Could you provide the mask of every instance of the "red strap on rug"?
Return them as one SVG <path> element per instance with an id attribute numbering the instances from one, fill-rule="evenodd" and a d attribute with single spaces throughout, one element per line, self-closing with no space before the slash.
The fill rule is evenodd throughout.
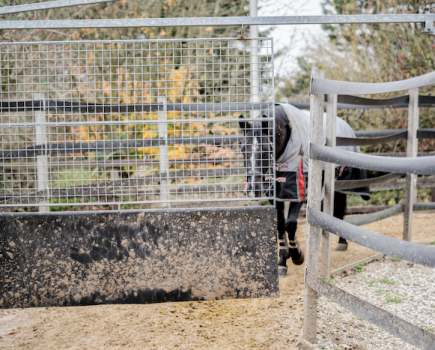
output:
<path id="1" fill-rule="evenodd" d="M 302 201 L 305 197 L 305 190 L 303 174 L 303 160 L 301 156 L 301 159 L 298 176 L 298 181 L 300 198 Z"/>

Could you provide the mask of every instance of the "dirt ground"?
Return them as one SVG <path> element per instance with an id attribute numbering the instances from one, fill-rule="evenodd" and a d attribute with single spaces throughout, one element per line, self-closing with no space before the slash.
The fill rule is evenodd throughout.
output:
<path id="1" fill-rule="evenodd" d="M 85 307 L 45 308 L 0 310 L 0 349 L 175 349 L 293 349 L 302 326 L 303 302 L 303 278 L 304 266 L 293 266 L 290 262 L 288 276 L 280 279 L 280 299 L 259 299 L 201 302 L 171 303 L 147 305 L 105 305 Z M 412 241 L 417 242 L 435 241 L 435 212 L 414 212 Z M 347 252 L 332 252 L 331 268 L 334 269 L 376 254 L 371 250 L 351 243 Z M 401 238 L 403 216 L 396 216 L 364 227 L 392 237 Z M 305 251 L 305 221 L 299 221 L 298 238 Z M 333 235 L 333 248 L 339 239 Z"/>

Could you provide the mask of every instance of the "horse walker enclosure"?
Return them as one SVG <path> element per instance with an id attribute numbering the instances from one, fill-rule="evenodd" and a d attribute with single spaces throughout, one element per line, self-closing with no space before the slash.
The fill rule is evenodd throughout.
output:
<path id="1" fill-rule="evenodd" d="M 238 298 L 279 297 L 277 260 L 276 210 L 271 206 L 233 206 L 253 200 L 245 193 L 248 174 L 255 181 L 254 162 L 245 162 L 240 147 L 245 134 L 239 123 L 241 116 L 248 122 L 258 121 L 260 111 L 275 113 L 273 40 L 269 38 L 248 38 L 242 29 L 234 38 L 200 39 L 38 42 L 0 43 L 0 79 L 2 87 L 0 98 L 1 135 L 0 160 L 0 308 L 140 303 Z M 412 209 L 434 209 L 434 204 L 414 204 L 416 175 L 435 175 L 435 157 L 417 158 L 418 87 L 435 83 L 435 73 L 397 83 L 361 84 L 325 80 L 324 72 L 313 70 L 311 85 L 311 112 L 308 191 L 304 329 L 298 345 L 308 348 L 316 343 L 317 296 L 322 294 L 396 336 L 422 349 L 434 349 L 435 335 L 349 294 L 328 283 L 331 242 L 329 232 L 375 250 L 430 267 L 435 267 L 433 248 L 411 243 Z M 433 34 L 434 13 L 417 15 L 380 15 L 129 19 L 95 20 L 0 21 L 1 30 L 36 29 L 202 26 L 225 26 L 368 23 L 424 23 L 424 32 Z M 361 95 L 409 89 L 409 131 L 378 137 L 348 139 L 335 137 L 334 122 L 338 103 L 356 106 L 376 105 L 377 101 L 345 95 Z M 373 214 L 341 221 L 331 216 L 334 190 L 381 184 L 398 178 L 406 173 L 406 204 Z M 408 138 L 408 159 L 401 159 L 354 154 L 332 149 L 337 145 L 361 145 L 387 142 Z M 404 241 L 395 240 L 352 225 L 361 225 L 405 211 Z M 359 181 L 334 181 L 335 164 L 392 173 L 381 178 Z M 275 182 L 275 156 L 273 148 L 265 148 L 269 169 L 262 169 L 267 182 Z M 326 147 L 322 141 L 325 94 L 327 98 L 327 124 Z M 275 143 L 275 125 L 272 117 L 267 120 L 270 145 Z M 322 193 L 322 161 L 325 165 L 324 213 L 320 212 Z M 420 137 L 435 137 L 435 130 L 420 130 Z M 274 200 L 276 194 L 272 191 L 254 200 Z M 40 212 L 21 212 L 32 207 Z M 111 211 L 99 210 L 110 205 Z"/>
<path id="2" fill-rule="evenodd" d="M 395 257 L 434 268 L 435 260 L 433 248 L 409 242 L 411 238 L 410 232 L 415 186 L 415 175 L 435 175 L 435 157 L 416 158 L 417 148 L 416 142 L 418 121 L 418 87 L 435 84 L 435 73 L 431 73 L 404 81 L 399 82 L 370 84 L 342 82 L 325 79 L 325 71 L 313 70 L 310 89 L 311 93 L 309 175 L 307 217 L 307 260 L 305 268 L 305 300 L 303 338 L 301 342 L 316 343 L 317 293 L 322 294 L 361 317 L 409 343 L 422 349 L 432 349 L 435 344 L 435 335 L 332 285 L 318 276 L 320 271 L 321 277 L 329 277 L 330 241 L 332 233 L 356 243 Z M 413 158 L 399 159 L 358 154 L 334 149 L 336 144 L 335 127 L 338 94 L 369 94 L 399 91 L 409 88 L 408 155 Z M 394 174 L 407 174 L 407 190 L 406 205 L 388 210 L 381 218 L 395 215 L 408 209 L 410 213 L 408 220 L 404 219 L 404 240 L 399 240 L 381 235 L 332 217 L 335 180 L 335 164 L 389 172 L 384 179 Z M 327 100 L 327 125 L 326 146 L 323 145 L 323 104 L 326 94 Z M 325 199 L 323 213 L 321 212 L 322 170 L 322 161 L 329 163 L 325 168 Z M 340 138 L 340 143 L 366 144 L 368 140 Z M 360 184 L 369 183 L 370 180 L 360 180 Z M 320 264 L 319 270 L 319 260 L 320 246 L 322 246 Z M 374 221 L 371 215 L 365 223 Z M 362 225 L 364 221 L 359 218 L 360 222 L 354 224 Z M 386 142 L 378 139 L 374 142 Z"/>

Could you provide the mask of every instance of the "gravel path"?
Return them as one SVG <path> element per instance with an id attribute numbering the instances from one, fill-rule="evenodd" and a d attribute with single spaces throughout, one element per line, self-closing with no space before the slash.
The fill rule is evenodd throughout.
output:
<path id="1" fill-rule="evenodd" d="M 363 267 L 358 265 L 356 272 L 348 271 L 349 275 L 345 277 L 336 277 L 333 283 L 338 287 L 394 314 L 424 329 L 434 332 L 435 328 L 435 269 L 430 268 L 393 258 L 387 258 L 380 261 L 375 261 Z M 318 333 L 317 338 L 320 349 L 385 349 L 397 349 L 406 350 L 415 348 L 377 327 L 372 325 L 322 296 L 319 300 L 318 323 Z"/>

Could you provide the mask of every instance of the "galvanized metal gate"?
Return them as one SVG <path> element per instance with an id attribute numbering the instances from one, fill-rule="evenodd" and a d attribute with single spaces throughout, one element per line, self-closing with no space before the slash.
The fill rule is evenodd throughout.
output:
<path id="1" fill-rule="evenodd" d="M 143 40 L 17 43 L 0 43 L 2 90 L 1 94 L 0 207 L 36 206 L 104 204 L 163 203 L 175 202 L 248 200 L 243 192 L 246 170 L 240 151 L 240 143 L 244 135 L 236 120 L 241 115 L 251 121 L 260 110 L 271 111 L 274 104 L 273 83 L 273 48 L 271 38 L 246 40 L 222 39 Z M 258 80 L 253 78 L 252 70 L 259 71 Z"/>
<path id="2" fill-rule="evenodd" d="M 107 303 L 149 303 L 172 301 L 278 296 L 276 256 L 276 213 L 273 207 L 258 207 L 199 209 L 174 209 L 49 213 L 51 205 L 66 210 L 70 205 L 90 209 L 89 205 L 111 204 L 113 209 L 129 209 L 128 205 L 140 203 L 163 206 L 175 201 L 188 208 L 194 201 L 203 202 L 250 200 L 243 192 L 247 170 L 240 149 L 244 133 L 237 122 L 241 114 L 248 122 L 259 116 L 259 110 L 274 111 L 272 39 L 239 40 L 229 39 L 164 40 L 0 43 L 1 73 L 0 211 L 9 212 L 18 207 L 38 207 L 42 213 L 0 213 L 0 308 L 19 307 L 81 305 Z M 274 164 L 271 150 L 264 154 Z"/>

